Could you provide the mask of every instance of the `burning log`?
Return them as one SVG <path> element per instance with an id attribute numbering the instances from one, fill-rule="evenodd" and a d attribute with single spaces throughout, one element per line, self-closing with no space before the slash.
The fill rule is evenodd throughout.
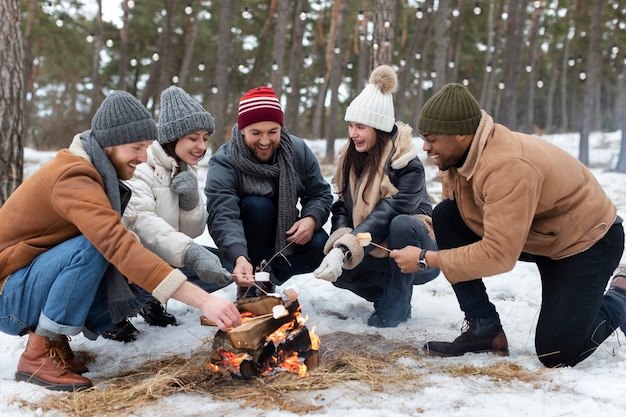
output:
<path id="1" fill-rule="evenodd" d="M 276 305 L 273 301 L 263 300 L 249 301 L 245 304 L 256 304 L 251 309 L 260 314 L 250 317 L 244 317 L 250 315 L 250 311 L 241 311 L 244 323 L 240 326 L 227 332 L 217 331 L 213 344 L 214 350 L 211 355 L 211 362 L 226 369 L 234 376 L 246 379 L 269 375 L 276 372 L 287 371 L 306 376 L 307 371 L 316 367 L 319 359 L 317 352 L 319 345 L 319 338 L 307 329 L 303 324 L 305 320 L 301 316 L 300 307 L 297 299 L 287 301 L 284 305 Z M 256 297 L 260 299 L 265 297 Z"/>

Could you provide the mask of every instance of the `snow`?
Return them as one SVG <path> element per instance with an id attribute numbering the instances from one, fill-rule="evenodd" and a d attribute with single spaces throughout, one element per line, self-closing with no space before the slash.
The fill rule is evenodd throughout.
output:
<path id="1" fill-rule="evenodd" d="M 373 391 L 366 382 L 356 382 L 332 387 L 322 392 L 300 392 L 295 394 L 306 403 L 321 406 L 310 414 L 318 416 L 368 417 L 425 416 L 469 417 L 532 416 L 622 416 L 626 407 L 626 351 L 624 334 L 619 330 L 608 338 L 593 355 L 574 368 L 545 369 L 537 359 L 534 350 L 534 332 L 541 296 L 539 277 L 535 265 L 521 262 L 509 273 L 485 279 L 490 296 L 498 308 L 510 345 L 510 356 L 506 358 L 485 354 L 469 354 L 459 358 L 430 358 L 422 355 L 422 360 L 403 359 L 402 364 L 413 369 L 420 382 L 408 390 L 391 386 Z M 371 304 L 348 292 L 305 274 L 291 278 L 278 292 L 290 287 L 297 288 L 303 313 L 309 316 L 307 327 L 314 325 L 324 344 L 324 335 L 339 331 L 354 334 L 379 334 L 388 339 L 411 343 L 418 352 L 426 340 L 453 340 L 460 332 L 462 316 L 451 288 L 443 276 L 425 285 L 414 287 L 411 319 L 395 329 L 375 329 L 365 324 L 373 309 Z M 181 325 L 162 329 L 148 326 L 140 316 L 131 320 L 141 332 L 137 341 L 126 345 L 101 338 L 91 342 L 81 335 L 72 338 L 71 345 L 76 350 L 84 350 L 95 356 L 87 375 L 97 386 L 117 372 L 132 369 L 145 361 L 175 354 L 190 354 L 204 342 L 212 339 L 216 328 L 199 325 L 199 311 L 171 299 L 167 309 L 176 316 Z M 15 367 L 28 339 L 0 334 L 0 414 L 7 417 L 60 415 L 24 407 L 23 403 L 36 402 L 48 395 L 59 395 L 35 385 L 14 380 Z M 177 394 L 163 399 L 128 415 L 139 416 L 195 416 L 202 415 L 237 416 L 244 412 L 249 416 L 294 416 L 290 412 L 249 407 L 243 408 L 242 403 L 217 401 L 209 395 Z M 610 172 L 617 160 L 621 133 L 592 133 L 590 140 L 590 167 L 617 206 L 619 215 L 626 218 L 626 175 Z M 531 380 L 495 381 L 485 375 L 455 375 L 443 369 L 453 366 L 491 367 L 503 361 L 520 366 L 525 372 L 537 377 Z M 436 202 L 440 196 L 436 169 L 421 151 L 421 142 L 415 141 L 426 167 L 429 190 Z M 26 176 L 55 154 L 25 149 Z M 578 156 L 578 135 L 552 135 L 544 138 Z M 325 141 L 307 141 L 317 155 L 324 156 Z M 216 293 L 234 301 L 236 288 L 232 285 Z M 213 244 L 207 233 L 197 240 L 205 244 Z M 206 159 L 199 179 L 203 183 L 206 170 Z"/>

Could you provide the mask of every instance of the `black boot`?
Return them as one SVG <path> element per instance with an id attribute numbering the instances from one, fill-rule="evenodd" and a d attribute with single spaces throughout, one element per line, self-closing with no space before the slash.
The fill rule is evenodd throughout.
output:
<path id="1" fill-rule="evenodd" d="M 249 287 L 245 287 L 237 286 L 237 300 L 245 299 L 250 298 L 264 296 L 270 293 L 275 293 L 275 285 L 270 281 L 261 281 L 255 283 L 255 285 Z"/>
<path id="2" fill-rule="evenodd" d="M 432 341 L 428 342 L 424 345 L 424 349 L 427 355 L 443 357 L 457 356 L 461 356 L 469 352 L 475 353 L 488 352 L 503 356 L 508 356 L 509 352 L 507 339 L 498 317 L 487 318 L 466 319 L 466 326 L 461 335 L 452 342 L 446 342 Z"/>
<path id="3" fill-rule="evenodd" d="M 381 314 L 376 311 L 368 318 L 367 323 L 370 326 L 382 328 L 390 328 L 397 327 L 400 323 L 405 322 L 411 317 L 411 308 L 409 307 L 408 313 L 401 317 L 387 317 Z"/>
<path id="4" fill-rule="evenodd" d="M 107 339 L 118 341 L 125 343 L 131 342 L 136 340 L 139 330 L 135 328 L 131 322 L 127 318 L 117 323 L 112 327 L 103 332 L 102 336 Z"/>
<path id="5" fill-rule="evenodd" d="M 139 312 L 139 313 L 145 320 L 149 325 L 161 327 L 165 327 L 169 325 L 175 326 L 178 324 L 174 315 L 166 312 L 162 304 L 158 300 L 154 300 L 147 303 Z"/>

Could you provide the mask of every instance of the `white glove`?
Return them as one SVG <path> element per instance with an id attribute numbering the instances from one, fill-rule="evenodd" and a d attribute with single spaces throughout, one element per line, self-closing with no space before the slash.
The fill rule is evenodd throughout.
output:
<path id="1" fill-rule="evenodd" d="M 214 283 L 220 285 L 226 285 L 232 281 L 231 275 L 226 269 L 222 267 L 219 257 L 214 254 L 207 249 L 197 243 L 193 243 L 188 248 L 185 253 L 183 261 L 186 267 L 194 271 L 203 282 Z"/>
<path id="2" fill-rule="evenodd" d="M 318 268 L 313 273 L 314 277 L 332 282 L 335 282 L 342 273 L 342 268 L 344 261 L 344 254 L 341 248 L 333 248 L 324 258 Z"/>

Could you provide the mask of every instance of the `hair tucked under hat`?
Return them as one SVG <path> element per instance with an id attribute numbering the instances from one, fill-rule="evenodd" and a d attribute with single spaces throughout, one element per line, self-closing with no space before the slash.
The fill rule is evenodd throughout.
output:
<path id="1" fill-rule="evenodd" d="M 149 112 L 142 103 L 133 96 L 127 92 L 118 90 L 113 92 L 106 97 L 92 119 L 91 128 L 92 133 L 101 147 L 117 146 L 118 145 L 157 139 L 157 127 Z"/>
<path id="2" fill-rule="evenodd" d="M 237 124 L 240 130 L 251 124 L 263 121 L 274 121 L 278 123 L 282 126 L 284 125 L 284 114 L 280 102 L 272 88 L 265 86 L 261 86 L 252 89 L 246 92 L 241 98 L 239 103 Z"/>
<path id="3" fill-rule="evenodd" d="M 185 91 L 181 88 L 176 86 L 170 86 L 161 93 L 160 104 L 160 110 L 158 128 L 158 142 L 162 145 L 175 141 L 191 133 L 201 130 L 207 130 L 210 136 L 215 130 L 214 118 L 204 108 Z"/>
<path id="4" fill-rule="evenodd" d="M 426 102 L 421 111 L 418 121 L 418 131 L 436 134 L 471 134 L 475 133 L 479 125 L 482 113 L 480 105 L 478 102 L 465 86 L 455 83 L 451 83 L 446 85 Z"/>
<path id="5" fill-rule="evenodd" d="M 395 117 L 392 93 L 395 89 L 397 85 L 397 76 L 394 70 L 388 65 L 381 65 L 373 70 L 370 76 L 368 85 L 363 90 L 351 103 L 347 109 L 344 117 L 345 121 L 363 124 L 385 132 L 391 132 L 395 123 Z"/>

